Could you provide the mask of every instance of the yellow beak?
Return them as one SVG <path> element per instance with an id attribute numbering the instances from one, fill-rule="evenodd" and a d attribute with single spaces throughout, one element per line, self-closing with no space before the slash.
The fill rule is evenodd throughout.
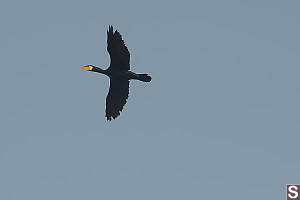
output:
<path id="1" fill-rule="evenodd" d="M 88 65 L 82 65 L 83 67 L 81 68 L 88 71 L 92 71 L 93 67 Z"/>

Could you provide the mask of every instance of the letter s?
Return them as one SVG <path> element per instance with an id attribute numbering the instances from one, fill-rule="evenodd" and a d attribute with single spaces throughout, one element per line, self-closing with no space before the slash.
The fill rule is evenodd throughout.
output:
<path id="1" fill-rule="evenodd" d="M 288 187 L 289 194 L 290 193 L 294 194 L 295 195 L 288 194 L 289 198 L 296 199 L 298 196 L 298 191 L 297 193 L 298 188 L 295 186 L 292 186 Z"/>

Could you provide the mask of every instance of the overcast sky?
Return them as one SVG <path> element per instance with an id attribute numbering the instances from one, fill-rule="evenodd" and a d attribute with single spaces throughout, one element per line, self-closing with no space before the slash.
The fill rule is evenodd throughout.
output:
<path id="1" fill-rule="evenodd" d="M 285 183 L 300 183 L 299 143 L 300 139 L 300 52 L 299 1 L 258 0 L 246 1 L 231 0 L 173 1 L 152 0 L 147 2 L 135 0 L 126 1 L 70 0 L 0 0 L 0 54 L 1 58 L 0 89 L 0 200 L 151 200 L 216 199 L 241 200 L 265 199 L 282 200 L 285 195 Z M 106 31 L 110 24 L 120 31 L 131 53 L 131 69 L 138 73 L 149 73 L 153 78 L 151 83 L 132 81 L 128 102 L 120 116 L 115 121 L 107 122 L 105 118 L 105 100 L 109 86 L 108 78 L 100 74 L 86 72 L 79 67 L 84 64 L 92 64 L 106 68 L 109 64 L 109 55 L 106 50 Z"/>

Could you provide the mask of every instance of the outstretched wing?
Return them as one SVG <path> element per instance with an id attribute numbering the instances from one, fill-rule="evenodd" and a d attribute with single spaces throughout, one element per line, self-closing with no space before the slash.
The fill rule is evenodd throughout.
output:
<path id="1" fill-rule="evenodd" d="M 113 27 L 111 26 L 109 26 L 109 28 L 107 32 L 107 49 L 110 55 L 111 60 L 110 67 L 121 71 L 126 71 L 130 69 L 130 54 L 122 38 L 121 34 L 117 31 L 113 32 Z"/>
<path id="2" fill-rule="evenodd" d="M 121 111 L 122 111 L 124 106 L 126 103 L 128 97 L 129 91 L 129 81 L 128 79 L 120 78 L 110 78 L 110 87 L 109 92 L 106 99 L 106 117 L 109 122 L 112 118 L 114 119 L 118 116 L 119 116 Z"/>

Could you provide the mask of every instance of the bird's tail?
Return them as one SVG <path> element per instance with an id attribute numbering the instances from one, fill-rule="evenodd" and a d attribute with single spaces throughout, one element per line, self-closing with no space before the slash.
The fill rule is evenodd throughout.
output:
<path id="1" fill-rule="evenodd" d="M 145 82 L 150 82 L 152 78 L 150 78 L 152 77 L 147 74 L 137 74 L 137 78 L 135 79 Z"/>

